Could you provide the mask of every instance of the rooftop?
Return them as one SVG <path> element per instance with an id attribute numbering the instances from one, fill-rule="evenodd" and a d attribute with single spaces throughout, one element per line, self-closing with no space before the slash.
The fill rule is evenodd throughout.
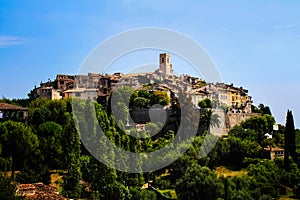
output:
<path id="1" fill-rule="evenodd" d="M 11 110 L 22 111 L 26 111 L 29 109 L 25 108 L 19 106 L 16 106 L 11 104 L 5 103 L 0 103 L 0 110 Z"/>
<path id="2" fill-rule="evenodd" d="M 43 199 L 52 200 L 65 200 L 67 199 L 58 194 L 57 190 L 55 188 L 45 185 L 42 183 L 35 183 L 33 184 L 19 184 L 18 186 L 17 195 L 24 196 L 26 200 L 45 200 Z"/>
<path id="3" fill-rule="evenodd" d="M 265 148 L 264 149 L 264 150 L 269 151 L 275 152 L 276 151 L 284 151 L 284 149 L 277 147 L 267 147 Z"/>

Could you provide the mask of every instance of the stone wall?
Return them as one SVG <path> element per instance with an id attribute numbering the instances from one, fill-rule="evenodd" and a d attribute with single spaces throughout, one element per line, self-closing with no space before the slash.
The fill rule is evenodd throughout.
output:
<path id="1" fill-rule="evenodd" d="M 220 136 L 228 134 L 228 131 L 233 127 L 254 116 L 258 116 L 261 114 L 255 113 L 234 113 L 228 112 L 230 113 L 225 114 L 223 110 L 213 110 L 213 113 L 218 115 L 219 117 L 219 121 L 222 123 L 217 127 L 210 127 L 210 130 L 212 134 Z M 137 109 L 139 108 L 130 110 L 131 119 L 136 123 L 144 124 L 151 121 L 150 116 L 149 109 Z M 165 109 L 156 109 L 152 111 L 156 112 L 155 113 L 155 116 L 159 119 L 165 119 L 171 115 L 172 111 L 171 109 L 163 110 Z M 163 123 L 164 120 L 160 121 Z M 157 119 L 155 120 L 153 121 L 157 121 Z"/>
<path id="2" fill-rule="evenodd" d="M 214 110 L 214 114 L 217 114 L 219 117 L 220 123 L 221 121 L 220 127 L 213 127 L 211 128 L 211 132 L 212 134 L 220 136 L 228 134 L 228 131 L 233 127 L 236 125 L 240 124 L 244 121 L 250 118 L 255 116 L 259 116 L 261 114 L 255 113 L 232 113 L 230 112 L 225 115 L 225 113 L 221 110 Z"/>
<path id="3" fill-rule="evenodd" d="M 247 113 L 249 114 L 241 113 L 229 113 L 227 114 L 228 118 L 228 124 L 226 124 L 227 128 L 229 128 L 229 129 L 236 125 L 237 125 L 246 120 L 254 116 L 258 116 L 261 114 L 257 113 Z"/>

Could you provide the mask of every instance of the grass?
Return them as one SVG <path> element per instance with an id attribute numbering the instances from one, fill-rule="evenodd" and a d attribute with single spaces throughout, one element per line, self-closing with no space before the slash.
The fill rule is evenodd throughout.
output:
<path id="1" fill-rule="evenodd" d="M 224 177 L 231 176 L 231 177 L 234 176 L 242 176 L 247 174 L 248 172 L 244 169 L 236 171 L 230 170 L 223 166 L 219 166 L 221 167 L 217 167 L 215 170 L 218 177 L 223 175 Z"/>
<path id="2" fill-rule="evenodd" d="M 156 190 L 164 196 L 167 197 L 169 197 L 169 199 L 177 199 L 177 197 L 175 189 L 169 189 L 159 190 L 160 189 Z"/>

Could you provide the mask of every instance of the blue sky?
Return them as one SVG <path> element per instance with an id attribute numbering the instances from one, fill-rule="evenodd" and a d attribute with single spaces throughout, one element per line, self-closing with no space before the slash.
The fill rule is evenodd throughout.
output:
<path id="1" fill-rule="evenodd" d="M 300 127 L 300 108 L 299 104 L 300 94 L 299 66 L 300 56 L 300 11 L 300 1 L 295 1 L 183 1 L 157 1 L 139 0 L 101 1 L 97 0 L 85 1 L 81 0 L 51 1 L 26 0 L 22 1 L 0 0 L 0 68 L 1 72 L 0 87 L 0 95 L 9 98 L 24 98 L 31 89 L 42 81 L 55 78 L 57 73 L 76 74 L 85 58 L 94 47 L 106 39 L 120 32 L 135 28 L 150 27 L 159 27 L 171 29 L 181 32 L 198 42 L 206 51 L 218 68 L 224 82 L 247 88 L 253 97 L 255 104 L 262 103 L 269 105 L 278 123 L 285 123 L 285 117 L 287 109 L 292 109 L 297 127 Z M 184 62 L 172 62 L 176 71 L 190 73 L 182 66 Z M 157 63 L 157 55 L 150 53 L 144 62 Z M 130 62 L 116 67 L 125 71 Z"/>

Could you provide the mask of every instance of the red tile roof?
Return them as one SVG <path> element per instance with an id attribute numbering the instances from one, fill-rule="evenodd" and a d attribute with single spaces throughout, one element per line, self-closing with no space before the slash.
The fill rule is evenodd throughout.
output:
<path id="1" fill-rule="evenodd" d="M 284 151 L 284 149 L 277 147 L 268 147 L 264 148 L 264 150 L 269 151 L 271 150 L 272 152 L 279 151 Z"/>
<path id="2" fill-rule="evenodd" d="M 58 194 L 57 190 L 54 188 L 50 186 L 45 185 L 42 183 L 36 183 L 32 184 L 19 184 L 18 186 L 17 195 L 19 195 L 25 197 L 26 200 L 67 200 L 67 198 L 65 198 Z"/>
<path id="3" fill-rule="evenodd" d="M 0 103 L 0 110 L 16 110 L 25 111 L 29 109 L 21 107 L 20 106 L 16 106 L 11 104 L 5 103 Z"/>

